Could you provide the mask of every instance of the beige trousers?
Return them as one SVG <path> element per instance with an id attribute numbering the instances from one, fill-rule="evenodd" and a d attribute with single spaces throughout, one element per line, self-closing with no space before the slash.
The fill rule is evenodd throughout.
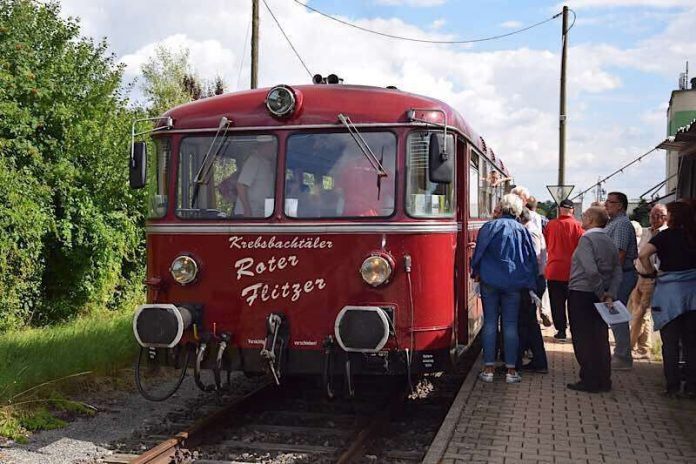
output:
<path id="1" fill-rule="evenodd" d="M 647 279 L 639 276 L 637 283 L 629 298 L 628 308 L 632 315 L 630 326 L 630 341 L 632 349 L 634 349 L 640 354 L 649 354 L 652 346 L 651 337 L 652 326 L 651 309 L 651 300 L 655 284 L 655 279 Z"/>

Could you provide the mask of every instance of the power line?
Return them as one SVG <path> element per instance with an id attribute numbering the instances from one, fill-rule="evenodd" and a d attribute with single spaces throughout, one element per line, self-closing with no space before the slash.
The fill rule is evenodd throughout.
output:
<path id="1" fill-rule="evenodd" d="M 656 147 L 641 155 L 632 161 L 618 169 L 612 173 L 591 186 L 587 189 L 581 192 L 571 199 L 574 200 L 579 197 L 586 193 L 597 186 L 600 185 L 617 174 L 622 173 L 625 169 L 634 164 L 641 161 L 644 157 L 659 149 Z"/>
<path id="2" fill-rule="evenodd" d="M 239 89 L 239 83 L 241 79 L 241 75 L 243 67 L 244 60 L 246 55 L 246 45 L 248 41 L 249 34 L 251 23 L 252 22 L 249 22 L 245 36 L 242 54 L 241 57 L 240 64 L 237 81 L 236 89 Z"/>
<path id="3" fill-rule="evenodd" d="M 303 60 L 293 45 L 289 38 L 285 32 L 277 19 L 267 3 L 266 0 L 262 0 L 267 9 L 279 28 L 281 32 L 297 57 L 302 64 L 305 69 L 310 77 L 311 79 L 313 75 Z"/>
<path id="4" fill-rule="evenodd" d="M 521 29 L 504 34 L 481 38 L 467 40 L 445 41 L 419 39 L 389 34 L 373 30 L 342 20 L 325 13 L 306 4 L 301 3 L 299 0 L 294 0 L 294 2 L 318 14 L 339 23 L 365 32 L 389 38 L 413 42 L 437 44 L 464 44 L 481 42 L 499 39 L 517 34 L 539 26 L 555 19 L 563 14 L 560 12 L 551 17 L 539 22 Z"/>

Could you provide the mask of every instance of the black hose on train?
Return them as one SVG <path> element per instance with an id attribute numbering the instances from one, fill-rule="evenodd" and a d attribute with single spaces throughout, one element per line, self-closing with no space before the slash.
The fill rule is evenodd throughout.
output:
<path id="1" fill-rule="evenodd" d="M 186 353 L 180 375 L 172 389 L 162 396 L 155 396 L 147 392 L 142 385 L 141 373 L 142 355 L 147 349 L 141 346 L 135 370 L 135 380 L 137 388 L 141 395 L 147 400 L 155 402 L 160 402 L 169 398 L 178 390 L 186 375 L 190 356 L 190 350 L 186 346 L 185 351 Z"/>
<path id="2" fill-rule="evenodd" d="M 206 341 L 201 341 L 197 348 L 196 359 L 194 366 L 194 381 L 197 387 L 204 392 L 208 392 L 215 391 L 217 387 L 215 384 L 211 384 L 207 385 L 202 382 L 201 377 L 201 368 L 202 362 L 205 357 L 208 345 Z"/>

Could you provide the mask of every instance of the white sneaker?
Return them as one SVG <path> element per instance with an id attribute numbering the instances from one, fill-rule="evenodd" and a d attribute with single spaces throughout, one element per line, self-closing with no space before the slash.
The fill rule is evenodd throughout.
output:
<path id="1" fill-rule="evenodd" d="M 521 382 L 522 378 L 520 374 L 519 373 L 515 371 L 514 373 L 506 373 L 506 383 L 510 384 L 514 383 L 518 383 Z"/>
<path id="2" fill-rule="evenodd" d="M 481 371 L 478 376 L 481 381 L 487 383 L 492 383 L 494 379 L 494 374 L 493 372 L 489 372 Z"/>

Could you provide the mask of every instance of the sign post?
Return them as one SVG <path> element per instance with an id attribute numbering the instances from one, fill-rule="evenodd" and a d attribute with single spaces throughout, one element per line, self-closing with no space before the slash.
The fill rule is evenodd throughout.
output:
<path id="1" fill-rule="evenodd" d="M 562 201 L 568 198 L 573 190 L 575 186 L 573 185 L 546 185 L 547 189 L 551 195 L 552 198 L 557 205 Z"/>

